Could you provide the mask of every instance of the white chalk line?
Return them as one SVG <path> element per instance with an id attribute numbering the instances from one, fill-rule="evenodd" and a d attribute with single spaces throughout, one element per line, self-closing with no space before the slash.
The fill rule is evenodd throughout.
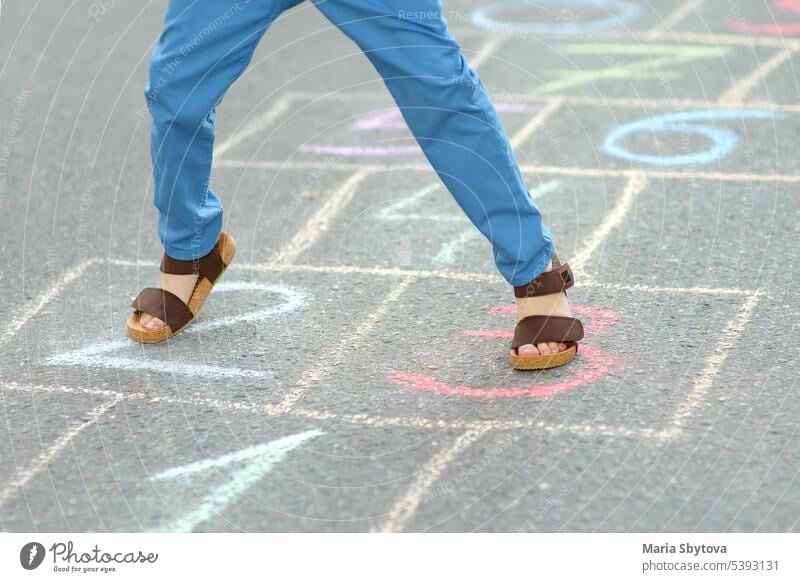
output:
<path id="1" fill-rule="evenodd" d="M 308 390 L 320 382 L 324 377 L 328 375 L 333 367 L 343 362 L 346 356 L 362 343 L 368 335 L 390 308 L 405 292 L 413 281 L 414 277 L 407 277 L 396 284 L 375 311 L 370 314 L 358 327 L 354 333 L 345 338 L 332 350 L 320 350 L 313 359 L 315 363 L 301 378 L 292 392 L 284 397 L 276 409 L 280 413 L 289 411 L 305 394 Z"/>
<path id="2" fill-rule="evenodd" d="M 29 305 L 26 305 L 21 314 L 17 318 L 13 319 L 0 336 L 0 345 L 9 340 L 46 306 L 68 286 L 83 275 L 86 269 L 99 261 L 101 259 L 93 258 L 87 260 L 72 268 L 65 273 L 52 285 L 44 292 L 39 297 L 36 301 Z"/>
<path id="3" fill-rule="evenodd" d="M 413 516 L 427 493 L 440 477 L 450 463 L 488 431 L 489 427 L 475 427 L 468 430 L 455 439 L 453 443 L 435 454 L 419 471 L 414 481 L 402 497 L 396 501 L 389 515 L 383 524 L 373 529 L 374 532 L 391 533 L 403 531 L 407 523 Z"/>
<path id="4" fill-rule="evenodd" d="M 579 177 L 616 177 L 631 178 L 637 176 L 651 180 L 675 179 L 698 180 L 706 180 L 718 182 L 788 182 L 793 183 L 800 182 L 800 175 L 766 174 L 710 172 L 652 170 L 634 169 L 618 170 L 599 168 L 588 168 L 545 166 L 535 166 L 525 165 L 521 167 L 524 172 L 543 174 L 568 175 Z"/>
<path id="5" fill-rule="evenodd" d="M 678 110 L 689 109 L 714 109 L 719 108 L 719 101 L 705 100 L 663 98 L 617 98 L 611 97 L 607 98 L 572 96 L 561 96 L 565 104 L 572 105 L 582 105 L 605 108 L 633 108 L 646 110 L 654 108 L 666 108 Z M 756 109 L 800 113 L 800 104 L 780 103 L 757 101 L 743 101 L 736 104 L 739 109 Z"/>
<path id="6" fill-rule="evenodd" d="M 718 295 L 741 295 L 748 296 L 755 291 L 741 288 L 724 288 L 702 287 L 697 286 L 689 287 L 653 286 L 649 285 L 609 283 L 592 281 L 582 281 L 579 286 L 610 290 L 630 291 L 636 293 L 643 292 L 657 294 L 667 293 L 690 294 L 698 294 L 703 295 L 707 294 Z"/>
<path id="7" fill-rule="evenodd" d="M 791 58 L 798 48 L 794 47 L 784 47 L 763 63 L 758 63 L 754 70 L 735 82 L 732 87 L 725 92 L 719 97 L 718 102 L 721 105 L 734 105 L 742 102 L 751 91 L 771 73 L 780 66 Z"/>
<path id="8" fill-rule="evenodd" d="M 615 230 L 627 215 L 633 206 L 634 200 L 646 187 L 648 183 L 647 178 L 640 174 L 633 174 L 628 180 L 622 194 L 612 210 L 584 243 L 581 249 L 577 251 L 570 263 L 574 271 L 586 275 L 583 271 L 594 253 L 611 233 Z"/>
<path id="9" fill-rule="evenodd" d="M 750 294 L 743 304 L 738 314 L 728 325 L 723 332 L 714 350 L 707 359 L 705 367 L 700 376 L 694 380 L 692 389 L 685 401 L 678 405 L 671 423 L 673 432 L 680 432 L 686 422 L 705 399 L 730 351 L 737 343 L 743 331 L 749 322 L 753 311 L 762 295 L 759 290 Z"/>
<path id="10" fill-rule="evenodd" d="M 503 283 L 503 279 L 499 275 L 491 273 L 468 273 L 455 271 L 425 270 L 410 270 L 397 268 L 366 267 L 350 265 L 298 265 L 276 266 L 266 263 L 237 263 L 237 268 L 247 271 L 271 273 L 286 273 L 358 274 L 369 276 L 380 276 L 396 278 L 404 278 L 439 279 L 468 282 Z M 749 295 L 757 289 L 710 287 L 684 287 L 611 283 L 592 281 L 582 281 L 580 286 L 602 289 L 652 293 L 656 294 L 665 293 L 707 294 L 728 295 Z M 158 262 L 120 259 L 110 259 L 107 264 L 132 267 L 158 267 Z"/>
<path id="11" fill-rule="evenodd" d="M 671 30 L 685 20 L 689 15 L 698 11 L 707 0 L 687 0 L 681 4 L 670 14 L 659 23 L 652 28 L 645 34 L 645 38 L 657 37 L 661 34 L 666 34 L 671 32 Z"/>
<path id="12" fill-rule="evenodd" d="M 335 218 L 350 202 L 354 196 L 359 186 L 369 175 L 376 171 L 371 167 L 363 167 L 344 181 L 344 182 L 323 205 L 275 255 L 270 262 L 276 265 L 288 265 L 293 263 L 301 254 L 309 249 L 329 228 Z"/>
<path id="13" fill-rule="evenodd" d="M 657 181 L 667 179 L 692 180 L 705 180 L 719 182 L 779 182 L 796 183 L 800 182 L 800 175 L 718 172 L 674 171 L 666 170 L 587 168 L 564 166 L 519 165 L 523 172 L 543 174 L 593 178 L 612 177 L 629 178 L 636 175 Z M 292 162 L 224 160 L 219 163 L 219 168 L 272 169 L 316 169 L 321 168 L 339 170 L 402 171 L 417 171 L 430 172 L 430 166 L 426 164 L 379 164 L 367 166 L 357 163 L 337 163 L 333 165 L 320 161 Z"/>
<path id="14" fill-rule="evenodd" d="M 590 33 L 593 41 L 626 41 L 630 42 L 643 41 L 680 41 L 684 43 L 696 43 L 714 45 L 751 46 L 765 46 L 770 47 L 781 46 L 798 46 L 800 41 L 780 36 L 773 36 L 742 34 L 701 33 L 678 31 L 652 30 L 631 30 L 627 29 L 623 31 L 599 31 Z M 475 36 L 502 35 L 502 33 L 495 33 L 483 30 L 481 34 L 475 34 L 475 31 L 467 28 L 450 28 L 455 36 L 466 35 Z M 564 41 L 571 41 L 570 37 L 565 37 Z M 503 35 L 510 37 L 514 35 Z"/>
<path id="15" fill-rule="evenodd" d="M 198 363 L 180 362 L 169 360 L 138 360 L 134 358 L 116 357 L 104 355 L 92 356 L 87 356 L 78 352 L 57 355 L 47 359 L 46 364 L 54 366 L 62 365 L 75 366 L 84 366 L 92 368 L 109 368 L 132 371 L 142 371 L 170 375 L 179 375 L 204 378 L 244 378 L 257 379 L 262 381 L 274 378 L 273 373 L 266 371 L 245 369 L 229 366 L 218 366 Z M 130 341 L 120 341 L 109 345 L 108 351 L 130 347 Z"/>
<path id="16" fill-rule="evenodd" d="M 240 267 L 250 269 L 257 272 L 301 273 L 352 274 L 360 274 L 370 276 L 380 276 L 400 278 L 411 277 L 418 279 L 442 279 L 447 280 L 480 283 L 504 283 L 503 279 L 498 275 L 491 273 L 470 273 L 433 270 L 408 270 L 396 268 L 365 267 L 341 265 L 324 266 L 306 265 L 295 265 L 283 267 L 277 267 L 266 264 L 241 264 Z M 608 283 L 591 280 L 581 280 L 580 287 L 616 290 L 625 290 L 658 294 L 665 293 L 707 294 L 730 295 L 748 295 L 755 290 L 740 288 L 691 287 L 660 286 L 654 285 Z"/>
<path id="17" fill-rule="evenodd" d="M 563 99 L 556 97 L 547 101 L 542 108 L 537 111 L 535 115 L 516 132 L 510 140 L 511 147 L 515 149 L 526 143 L 535 132 L 546 123 L 550 116 L 554 114 L 562 105 Z"/>
<path id="18" fill-rule="evenodd" d="M 476 56 L 470 61 L 470 65 L 473 69 L 477 69 L 483 65 L 507 39 L 506 37 L 499 37 L 495 36 L 487 39 L 476 51 Z"/>
<path id="19" fill-rule="evenodd" d="M 272 106 L 242 129 L 234 132 L 235 133 L 219 144 L 214 147 L 214 159 L 217 160 L 228 151 L 245 140 L 267 129 L 278 119 L 289 111 L 292 103 L 292 99 L 288 94 L 277 99 Z"/>
<path id="20" fill-rule="evenodd" d="M 647 110 L 654 108 L 666 108 L 680 110 L 688 108 L 705 109 L 714 109 L 719 108 L 719 100 L 702 100 L 686 98 L 661 98 L 631 97 L 596 97 L 554 93 L 546 97 L 525 93 L 504 93 L 504 97 L 510 102 L 536 105 L 557 98 L 567 105 L 579 105 L 597 107 L 607 110 L 613 108 L 633 108 Z M 760 109 L 800 113 L 800 103 L 781 103 L 761 101 L 743 101 L 735 104 L 740 109 Z M 329 99 L 350 102 L 356 99 L 378 99 L 386 95 L 371 91 L 357 91 L 348 93 L 330 95 Z M 293 92 L 293 98 L 300 100 L 315 100 L 324 95 L 328 98 L 327 94 L 308 92 Z"/>
<path id="21" fill-rule="evenodd" d="M 86 419 L 74 424 L 51 445 L 39 454 L 36 459 L 31 462 L 28 467 L 21 471 L 17 471 L 17 476 L 4 486 L 0 494 L 0 508 L 13 497 L 43 470 L 48 468 L 50 462 L 62 451 L 66 448 L 79 433 L 96 423 L 101 417 L 124 398 L 124 393 L 115 393 L 104 403 L 94 408 L 86 415 Z M 9 387 L 3 384 L 4 389 Z"/>
<path id="22" fill-rule="evenodd" d="M 0 386 L 4 390 L 20 392 L 42 392 L 52 394 L 82 394 L 110 398 L 119 397 L 127 401 L 140 401 L 149 405 L 170 404 L 258 414 L 271 417 L 291 417 L 326 422 L 343 422 L 349 424 L 374 428 L 395 427 L 434 430 L 483 428 L 501 430 L 517 430 L 526 429 L 555 434 L 567 433 L 583 436 L 600 436 L 648 439 L 672 439 L 675 435 L 669 431 L 650 428 L 630 428 L 599 424 L 550 424 L 543 421 L 528 419 L 493 421 L 471 421 L 460 419 L 430 419 L 422 417 L 391 417 L 360 414 L 340 414 L 327 410 L 308 408 L 294 408 L 287 411 L 279 410 L 278 405 L 209 398 L 201 396 L 179 397 L 130 390 L 121 392 L 115 390 L 46 384 L 27 384 L 8 382 Z"/>

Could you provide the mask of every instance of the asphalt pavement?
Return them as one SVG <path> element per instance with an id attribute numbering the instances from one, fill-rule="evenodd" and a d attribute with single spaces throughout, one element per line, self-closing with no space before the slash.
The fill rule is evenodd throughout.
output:
<path id="1" fill-rule="evenodd" d="M 126 339 L 124 323 L 131 297 L 156 280 L 159 256 L 149 159 L 149 119 L 142 99 L 149 55 L 163 18 L 166 2 L 7 2 L 0 9 L 0 498 L 0 531 L 800 531 L 800 407 L 797 403 L 798 258 L 800 94 L 795 67 L 800 41 L 779 2 L 670 1 L 496 3 L 445 0 L 444 14 L 497 106 L 531 190 L 578 282 L 570 298 L 589 329 L 578 358 L 567 367 L 541 372 L 512 372 L 506 359 L 514 296 L 495 271 L 489 246 L 470 225 L 416 147 L 378 76 L 363 55 L 308 2 L 284 14 L 266 34 L 248 70 L 219 106 L 214 186 L 226 206 L 226 227 L 240 243 L 237 259 L 191 329 L 163 345 L 141 346 Z"/>

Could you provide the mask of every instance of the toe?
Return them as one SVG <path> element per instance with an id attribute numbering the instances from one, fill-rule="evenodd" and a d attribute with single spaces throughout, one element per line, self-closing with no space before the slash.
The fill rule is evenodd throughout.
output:
<path id="1" fill-rule="evenodd" d="M 559 342 L 558 345 L 558 351 L 566 351 L 568 348 L 567 344 L 563 342 Z"/>
<path id="2" fill-rule="evenodd" d="M 548 342 L 548 345 L 552 354 L 555 354 L 561 351 L 558 342 Z"/>
<path id="3" fill-rule="evenodd" d="M 156 331 L 164 327 L 165 323 L 159 319 L 151 316 L 150 320 L 142 324 L 144 328 L 150 331 Z"/>
<path id="4" fill-rule="evenodd" d="M 538 343 L 537 347 L 541 355 L 547 355 L 551 354 L 551 351 L 548 343 Z"/>
<path id="5" fill-rule="evenodd" d="M 524 356 L 539 355 L 539 351 L 534 345 L 530 344 L 526 344 L 518 348 L 518 355 Z"/>

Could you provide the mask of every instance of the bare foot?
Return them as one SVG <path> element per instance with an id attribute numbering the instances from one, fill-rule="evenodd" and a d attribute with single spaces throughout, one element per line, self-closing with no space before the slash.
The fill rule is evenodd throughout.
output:
<path id="1" fill-rule="evenodd" d="M 189 299 L 193 292 L 199 276 L 194 274 L 186 275 L 180 275 L 161 273 L 160 281 L 157 287 L 169 291 L 181 299 L 184 303 L 188 303 Z M 166 326 L 166 323 L 161 320 L 143 312 L 140 316 L 141 326 L 149 331 L 156 331 Z"/>
<path id="2" fill-rule="evenodd" d="M 565 292 L 537 297 L 531 297 L 517 298 L 517 322 L 526 317 L 534 315 L 566 316 L 571 318 L 572 314 Z M 519 347 L 517 353 L 522 356 L 555 354 L 568 349 L 568 345 L 562 342 L 546 342 L 537 344 L 526 344 Z M 553 270 L 551 265 L 546 271 Z"/>

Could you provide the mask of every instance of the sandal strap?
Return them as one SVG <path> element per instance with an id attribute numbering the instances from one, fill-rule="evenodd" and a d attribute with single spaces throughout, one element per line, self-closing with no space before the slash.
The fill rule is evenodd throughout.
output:
<path id="1" fill-rule="evenodd" d="M 513 339 L 510 348 L 517 348 L 523 345 L 550 342 L 576 342 L 582 339 L 584 335 L 584 330 L 581 321 L 575 318 L 562 316 L 551 316 L 536 315 L 523 318 L 516 325 Z"/>
<path id="2" fill-rule="evenodd" d="M 182 328 L 194 318 L 194 314 L 182 300 L 172 293 L 166 290 L 157 288 L 146 288 L 133 300 L 132 307 L 139 313 L 146 313 L 163 321 L 175 332 Z"/>
<path id="3" fill-rule="evenodd" d="M 194 274 L 207 279 L 213 284 L 224 270 L 226 266 L 221 256 L 218 243 L 209 253 L 200 259 L 184 261 L 175 259 L 164 253 L 160 268 L 161 272 L 169 274 L 182 275 L 187 275 Z"/>
<path id="4" fill-rule="evenodd" d="M 571 269 L 569 265 L 565 263 L 549 271 L 544 272 L 525 285 L 518 286 L 514 286 L 514 293 L 516 298 L 521 298 L 556 294 L 571 288 L 574 284 L 574 277 Z"/>

